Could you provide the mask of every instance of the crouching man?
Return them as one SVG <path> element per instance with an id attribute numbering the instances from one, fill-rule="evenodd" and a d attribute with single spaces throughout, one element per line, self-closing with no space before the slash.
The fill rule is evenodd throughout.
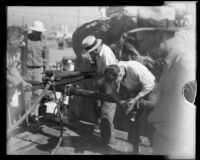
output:
<path id="1" fill-rule="evenodd" d="M 106 85 L 110 86 L 110 90 L 108 86 L 107 94 L 113 95 L 111 96 L 118 101 L 123 108 L 128 121 L 128 142 L 132 144 L 134 149 L 133 154 L 139 154 L 139 150 L 138 146 L 139 142 L 139 123 L 138 118 L 140 118 L 141 113 L 141 109 L 136 106 L 139 106 L 139 101 L 142 101 L 142 99 L 148 99 L 148 96 L 151 92 L 155 86 L 155 78 L 153 74 L 142 64 L 136 61 L 120 61 L 115 65 L 111 65 L 105 68 L 104 73 L 104 79 Z M 119 87 L 123 87 L 121 86 L 125 87 L 128 93 L 129 97 L 125 99 L 121 99 L 123 98 L 119 95 Z M 146 107 L 142 107 L 142 111 Z"/>

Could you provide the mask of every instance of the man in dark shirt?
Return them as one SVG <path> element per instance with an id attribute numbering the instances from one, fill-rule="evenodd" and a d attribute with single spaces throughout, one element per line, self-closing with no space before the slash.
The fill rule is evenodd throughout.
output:
<path id="1" fill-rule="evenodd" d="M 46 31 L 42 22 L 36 20 L 30 28 L 32 31 L 32 33 L 28 35 L 27 60 L 27 77 L 26 75 L 27 80 L 35 81 L 38 82 L 42 82 L 42 74 L 44 71 L 49 69 L 49 51 L 46 44 L 45 43 L 41 38 L 42 33 Z M 38 114 L 38 107 L 29 115 L 31 116 L 30 121 L 35 122 L 39 120 L 37 118 Z M 40 95 L 42 90 L 40 89 L 39 89 L 32 92 L 32 99 L 33 101 Z"/>

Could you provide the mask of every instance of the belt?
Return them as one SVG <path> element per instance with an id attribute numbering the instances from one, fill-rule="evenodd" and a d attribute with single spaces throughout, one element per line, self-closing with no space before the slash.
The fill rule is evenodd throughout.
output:
<path id="1" fill-rule="evenodd" d="M 27 68 L 34 69 L 41 68 L 43 66 L 27 66 Z"/>

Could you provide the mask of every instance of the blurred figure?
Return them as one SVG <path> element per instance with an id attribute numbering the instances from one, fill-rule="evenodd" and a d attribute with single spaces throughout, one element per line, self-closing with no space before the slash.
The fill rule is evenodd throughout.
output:
<path id="1" fill-rule="evenodd" d="M 66 58 L 68 57 L 63 57 L 62 61 L 61 62 L 63 69 L 63 70 L 68 71 L 74 71 L 74 62 L 70 59 Z"/>
<path id="2" fill-rule="evenodd" d="M 58 44 L 58 48 L 59 50 L 63 50 L 64 49 L 65 39 L 65 35 L 66 37 L 64 30 L 64 26 L 62 25 L 61 24 L 60 29 L 56 34 L 56 36 Z"/>
<path id="3" fill-rule="evenodd" d="M 131 33 L 136 33 L 137 39 L 141 47 L 154 57 L 163 61 L 163 71 L 157 88 L 158 97 L 156 101 L 155 106 L 148 119 L 150 123 L 154 128 L 155 132 L 153 136 L 153 154 L 160 155 L 166 155 L 171 159 L 191 159 L 195 158 L 195 118 L 196 108 L 194 104 L 190 104 L 186 101 L 182 92 L 184 85 L 191 81 L 195 81 L 195 49 L 194 44 L 191 46 L 189 41 L 195 38 L 183 38 L 186 31 L 181 27 L 176 27 L 175 14 L 174 9 L 167 7 L 146 7 L 140 9 L 138 12 L 138 28 L 128 32 Z"/>
<path id="4" fill-rule="evenodd" d="M 192 25 L 192 16 L 187 12 L 187 8 L 185 3 L 183 2 L 168 2 L 167 5 L 168 6 L 174 9 L 175 11 L 175 21 L 177 26 L 180 27 L 191 27 Z"/>
<path id="5" fill-rule="evenodd" d="M 8 27 L 7 32 L 7 97 L 8 121 L 8 125 L 14 118 L 15 120 L 16 115 L 13 114 L 11 106 L 19 107 L 18 106 L 19 102 L 18 101 L 18 95 L 21 94 L 17 90 L 20 85 L 22 85 L 25 90 L 29 89 L 30 90 L 32 86 L 30 85 L 32 84 L 27 83 L 20 74 L 19 70 L 17 68 L 16 63 L 15 59 L 16 61 L 17 52 L 21 46 L 22 43 L 24 38 L 24 33 L 22 29 L 18 27 Z"/>
<path id="6" fill-rule="evenodd" d="M 58 49 L 61 50 L 65 49 L 64 48 L 65 39 L 65 35 L 61 34 L 57 34 L 57 35 Z"/>

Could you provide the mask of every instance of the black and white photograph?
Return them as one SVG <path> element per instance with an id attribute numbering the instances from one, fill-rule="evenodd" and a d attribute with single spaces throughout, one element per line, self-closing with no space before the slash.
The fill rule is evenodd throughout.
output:
<path id="1" fill-rule="evenodd" d="M 197 69 L 196 42 L 197 33 L 196 20 L 197 1 L 163 1 L 163 5 L 151 6 L 130 5 L 94 6 L 30 6 L 26 5 L 6 6 L 6 90 L 7 98 L 6 105 L 6 155 L 112 155 L 163 156 L 169 159 L 196 159 L 196 102 L 197 82 L 196 73 Z"/>

